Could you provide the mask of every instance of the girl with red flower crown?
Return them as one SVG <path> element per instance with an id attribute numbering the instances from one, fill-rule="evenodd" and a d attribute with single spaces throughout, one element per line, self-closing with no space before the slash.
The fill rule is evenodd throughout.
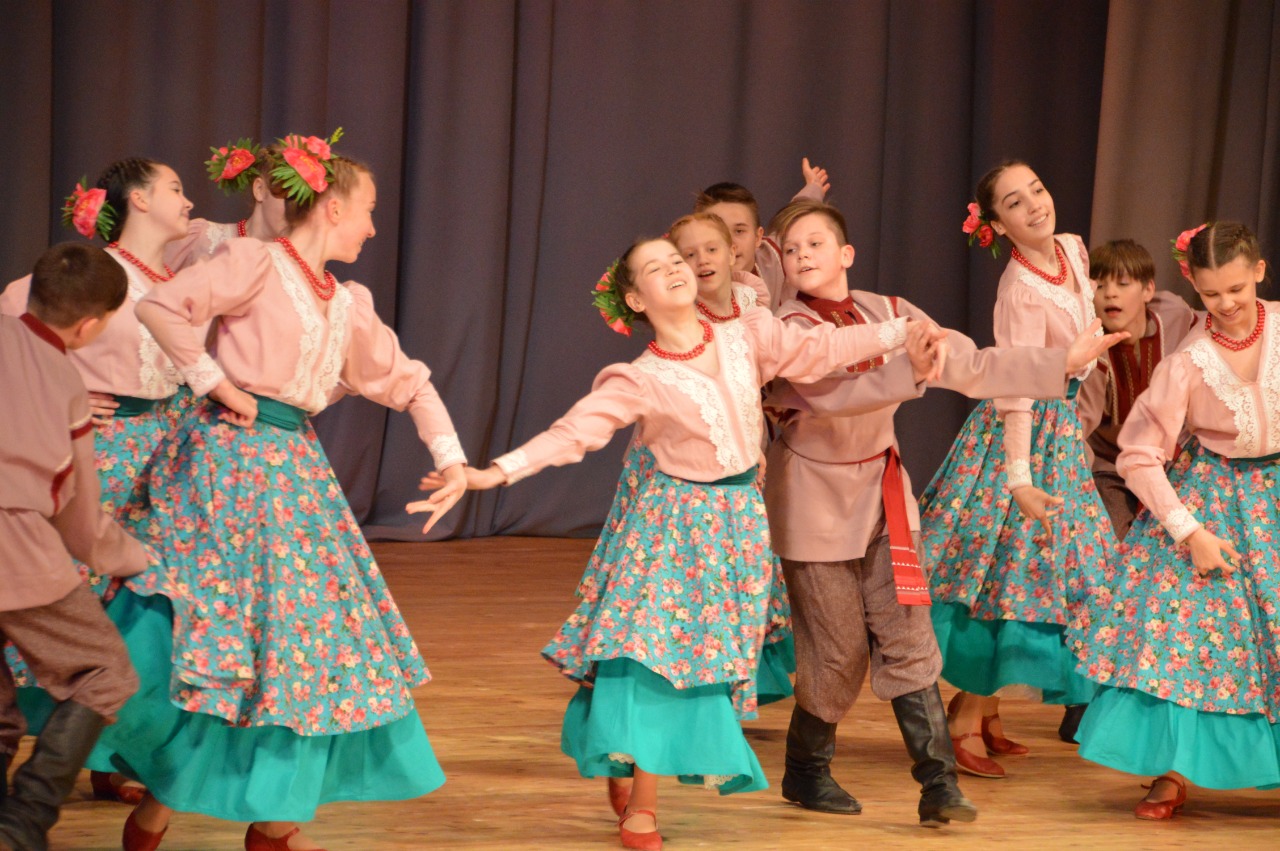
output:
<path id="1" fill-rule="evenodd" d="M 373 229 L 376 186 L 367 167 L 327 151 L 308 151 L 316 167 L 299 173 L 286 158 L 271 171 L 272 191 L 285 198 L 290 234 L 268 244 L 254 239 L 228 239 L 208 261 L 189 267 L 137 305 L 137 314 L 201 399 L 189 416 L 170 434 L 123 512 L 123 525 L 163 548 L 161 564 L 127 582 L 108 610 L 129 648 L 143 685 L 90 759 L 91 767 L 113 767 L 145 783 L 150 792 L 124 825 L 126 851 L 157 848 L 173 809 L 250 823 L 244 843 L 248 851 L 315 849 L 299 828 L 324 801 L 402 800 L 430 793 L 444 781 L 409 691 L 429 680 L 428 671 L 306 419 L 326 407 L 338 386 L 411 415 L 447 485 L 428 504 L 430 526 L 462 496 L 465 455 L 426 365 L 405 356 L 395 335 L 376 315 L 368 289 L 355 283 L 339 284 L 325 266 L 329 261 L 354 262 Z M 216 315 L 236 318 L 217 326 L 214 360 L 197 328 Z"/>
<path id="2" fill-rule="evenodd" d="M 1280 334 L 1275 319 L 1280 303 L 1260 300 L 1256 291 L 1267 275 L 1256 236 L 1241 223 L 1219 222 L 1183 233 L 1176 254 L 1209 314 L 1185 338 L 1181 348 L 1158 363 L 1147 390 L 1136 400 L 1119 436 L 1118 471 L 1144 506 L 1123 544 L 1125 559 L 1113 570 L 1088 576 L 1089 599 L 1072 631 L 1080 671 L 1102 686 L 1086 710 L 1078 735 L 1082 757 L 1125 772 L 1156 777 L 1134 814 L 1141 819 L 1170 819 L 1186 801 L 1188 781 L 1211 789 L 1280 786 L 1280 512 L 1275 496 L 1280 478 Z"/>
<path id="3" fill-rule="evenodd" d="M 606 367 L 590 392 L 548 430 L 481 470 L 466 470 L 468 488 L 487 489 L 521 480 L 547 467 L 574 462 L 606 444 L 616 431 L 636 423 L 636 440 L 654 454 L 656 470 L 638 485 L 621 518 L 606 527 L 578 591 L 582 601 L 542 654 L 581 686 L 565 712 L 562 747 L 585 777 L 634 777 L 631 791 L 615 801 L 624 846 L 651 850 L 662 846 L 656 823 L 658 777 L 667 774 L 729 794 L 766 787 L 761 767 L 742 732 L 739 719 L 754 717 L 757 704 L 756 672 L 765 635 L 774 562 L 755 469 L 764 428 L 758 388 L 776 376 L 815 380 L 844 364 L 870 358 L 904 344 L 908 336 L 907 319 L 847 328 L 799 329 L 784 325 L 764 310 L 744 310 L 736 321 L 713 324 L 699 315 L 697 278 L 672 241 L 644 239 L 625 251 L 594 296 L 608 323 L 641 317 L 653 326 L 655 338 L 636 361 Z M 923 323 L 910 332 L 917 342 L 931 343 L 942 334 Z M 429 490 L 443 481 L 434 475 L 422 483 Z"/>
<path id="4" fill-rule="evenodd" d="M 108 241 L 107 251 L 125 270 L 129 282 L 127 302 L 107 328 L 90 346 L 68 353 L 91 394 L 91 407 L 95 414 L 95 458 L 104 510 L 113 517 L 122 509 L 136 479 L 171 426 L 183 379 L 133 313 L 133 306 L 152 290 L 167 285 L 173 271 L 163 261 L 164 248 L 187 233 L 191 202 L 185 197 L 181 180 L 170 166 L 144 158 L 129 158 L 109 165 L 90 189 L 79 183 L 64 207 L 64 222 L 86 237 L 99 236 Z M 39 728 L 54 704 L 30 679 L 25 665 L 10 648 L 7 657 L 20 687 L 19 700 L 35 729 Z M 95 796 L 137 803 L 141 789 L 96 772 L 92 777 Z M 17 316 L 25 311 L 31 279 L 29 275 L 10 284 L 0 296 L 0 312 Z M 109 590 L 108 580 L 79 565 L 89 586 L 101 596 Z"/>
<path id="5" fill-rule="evenodd" d="M 945 461 L 921 497 L 921 548 L 930 577 L 931 614 L 943 661 L 942 677 L 961 689 L 947 710 L 959 770 L 980 777 L 1003 778 L 1005 769 L 989 756 L 1027 753 L 1026 747 L 1006 739 L 998 713 L 999 689 L 1018 684 L 1038 688 L 1047 703 L 1086 704 L 1095 686 L 1075 672 L 1074 659 L 1064 640 L 1064 629 L 1084 599 L 1081 573 L 1109 565 L 1115 540 L 1094 485 L 1074 400 L 1080 381 L 1074 380 L 1066 401 L 1005 398 L 982 402 L 969 417 Z M 1012 258 L 1000 280 L 994 314 L 996 346 L 1064 347 L 1095 321 L 1094 286 L 1087 274 L 1088 254 L 1079 236 L 1057 234 L 1053 199 L 1035 172 L 1021 161 L 999 164 L 980 180 L 963 230 L 998 253 L 997 235 L 1011 242 Z M 1093 364 L 1075 378 L 1086 378 Z"/>

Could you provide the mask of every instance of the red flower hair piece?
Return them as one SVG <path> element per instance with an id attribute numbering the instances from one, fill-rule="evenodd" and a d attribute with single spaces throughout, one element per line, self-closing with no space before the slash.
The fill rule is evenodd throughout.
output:
<path id="1" fill-rule="evenodd" d="M 73 228 L 83 236 L 92 239 L 95 234 L 101 237 L 104 241 L 109 239 L 110 232 L 115 223 L 116 217 L 114 209 L 106 199 L 106 191 L 101 188 L 84 188 L 88 183 L 87 178 L 83 177 L 71 195 L 64 200 L 61 220 L 64 225 Z"/>
<path id="2" fill-rule="evenodd" d="M 341 139 L 344 131 L 339 126 L 328 139 L 297 134 L 290 134 L 279 140 L 283 162 L 272 170 L 271 177 L 285 189 L 286 196 L 305 206 L 313 203 L 316 197 L 328 189 L 333 179 L 333 154 L 331 146 Z"/>
<path id="3" fill-rule="evenodd" d="M 210 178 L 225 192 L 232 194 L 244 191 L 258 174 L 255 165 L 260 147 L 249 138 L 241 138 L 235 142 L 216 148 L 210 148 L 213 155 L 205 164 Z"/>
<path id="4" fill-rule="evenodd" d="M 993 258 L 998 258 L 1000 254 L 1000 246 L 995 237 L 995 233 L 989 221 L 982 213 L 978 204 L 971 201 L 968 205 L 968 215 L 962 226 L 962 231 L 968 235 L 968 244 L 972 247 L 976 240 L 980 248 L 990 248 Z"/>
<path id="5" fill-rule="evenodd" d="M 1176 239 L 1172 240 L 1172 255 L 1179 265 L 1182 274 L 1189 281 L 1194 282 L 1187 257 L 1190 242 L 1193 237 L 1208 226 L 1207 222 L 1196 227 L 1183 231 Z"/>

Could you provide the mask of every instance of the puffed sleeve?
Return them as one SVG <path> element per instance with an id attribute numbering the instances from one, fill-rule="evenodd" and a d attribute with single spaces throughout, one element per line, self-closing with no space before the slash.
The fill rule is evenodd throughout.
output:
<path id="1" fill-rule="evenodd" d="M 216 316 L 242 316 L 245 307 L 261 292 L 273 269 L 268 246 L 256 240 L 236 239 L 219 246 L 211 260 L 188 267 L 162 286 L 155 287 L 135 306 L 135 313 L 179 371 L 195 395 L 205 395 L 225 379 L 225 374 L 205 350 L 205 336 L 198 326 L 205 327 Z"/>
<path id="2" fill-rule="evenodd" d="M 87 394 L 82 391 L 72 400 L 70 425 L 72 450 L 70 482 L 64 491 L 71 496 L 53 518 L 52 523 L 70 554 L 103 575 L 128 576 L 143 571 L 147 566 L 147 557 L 143 546 L 105 513 L 101 505 L 99 480 L 95 465 L 93 432 Z"/>
<path id="3" fill-rule="evenodd" d="M 994 335 L 998 347 L 1044 347 L 1046 339 L 1045 305 L 1028 287 L 1015 283 L 997 299 L 994 317 Z M 1010 490 L 1033 483 L 1030 470 L 1031 415 L 1032 399 L 1028 397 L 1003 397 L 994 399 L 994 406 L 1001 415 L 1004 428 L 1004 443 L 1007 485 Z"/>
<path id="4" fill-rule="evenodd" d="M 1148 389 L 1135 401 L 1117 439 L 1121 450 L 1116 462 L 1117 471 L 1125 480 L 1126 485 L 1166 528 L 1175 541 L 1181 542 L 1201 526 L 1178 497 L 1165 472 L 1165 465 L 1173 458 L 1188 409 L 1193 366 L 1186 355 L 1180 353 L 1169 357 L 1155 367 Z"/>
<path id="5" fill-rule="evenodd" d="M 421 439 L 431 453 L 437 470 L 442 470 L 454 465 L 466 463 L 466 457 L 447 410 L 431 380 L 431 371 L 424 363 L 405 354 L 394 331 L 382 322 L 375 312 L 371 292 L 362 285 L 350 282 L 346 285 L 352 296 L 350 315 L 350 340 L 340 379 L 343 386 L 382 405 L 399 411 L 408 410 Z"/>
<path id="6" fill-rule="evenodd" d="M 210 257 L 211 251 L 209 235 L 210 222 L 202 218 L 194 218 L 189 221 L 187 233 L 184 237 L 167 243 L 164 249 L 164 262 L 172 269 L 179 271 Z"/>
<path id="7" fill-rule="evenodd" d="M 27 275 L 8 284 L 0 295 L 0 314 L 18 317 L 27 311 L 27 304 L 31 282 L 31 276 Z"/>
<path id="8" fill-rule="evenodd" d="M 731 273 L 734 284 L 734 296 L 737 300 L 740 292 L 744 297 L 738 301 L 743 309 L 758 305 L 765 306 L 769 305 L 771 296 L 766 283 L 761 277 L 749 272 L 735 272 Z M 750 302 L 745 296 L 750 296 Z"/>
<path id="9" fill-rule="evenodd" d="M 879 356 L 903 345 L 906 338 L 907 318 L 900 318 L 880 323 L 839 327 L 825 322 L 809 328 L 780 321 L 766 310 L 757 309 L 744 313 L 740 321 L 751 339 L 758 370 L 758 383 L 762 385 L 776 377 L 788 378 L 798 382 L 816 381 L 848 364 L 856 363 Z"/>
<path id="10" fill-rule="evenodd" d="M 546 430 L 518 448 L 495 459 L 494 463 L 502 470 L 510 484 L 532 475 L 549 466 L 559 466 L 580 461 L 587 452 L 599 449 L 607 444 L 615 432 L 641 419 L 649 409 L 650 398 L 639 370 L 630 364 L 616 364 L 605 368 L 597 375 L 591 392 Z"/>

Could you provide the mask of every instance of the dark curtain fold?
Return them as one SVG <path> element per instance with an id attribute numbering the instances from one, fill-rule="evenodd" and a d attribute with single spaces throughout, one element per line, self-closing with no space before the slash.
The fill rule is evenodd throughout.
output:
<path id="1" fill-rule="evenodd" d="M 586 393 L 600 367 L 638 355 L 645 338 L 615 336 L 596 318 L 588 293 L 605 265 L 636 235 L 661 233 L 705 184 L 733 179 L 754 189 L 766 219 L 800 187 L 802 156 L 828 167 L 857 251 L 852 286 L 907 297 L 941 322 L 989 344 L 995 284 L 1003 264 L 966 248 L 960 226 L 976 177 L 1004 156 L 1025 158 L 1041 173 L 1056 199 L 1060 229 L 1106 239 L 1112 232 L 1167 218 L 1237 206 L 1276 245 L 1277 16 L 1267 2 L 1189 3 L 1190 22 L 1169 23 L 1165 3 L 974 0 L 610 2 L 583 0 L 484 0 L 477 2 L 222 0 L 95 2 L 5 4 L 0 32 L 0 69 L 23 84 L 0 91 L 0 113 L 22 160 L 0 219 L 9 237 L 0 248 L 0 274 L 19 277 L 48 243 L 70 237 L 57 225 L 57 208 L 77 178 L 135 152 L 168 161 L 184 177 L 198 214 L 221 222 L 241 218 L 244 201 L 219 195 L 205 180 L 200 162 L 210 147 L 245 134 L 260 138 L 348 129 L 340 149 L 371 164 L 378 178 L 377 235 L 355 265 L 335 272 L 371 286 L 380 315 L 399 332 L 405 351 L 429 364 L 472 461 L 483 462 L 536 434 Z M 317 429 L 356 511 L 372 536 L 415 539 L 421 526 L 402 512 L 430 461 L 407 416 L 349 398 L 317 417 Z M 587 535 L 597 530 L 613 494 L 626 435 L 602 451 L 513 488 L 468 497 L 432 535 Z M 938 392 L 906 408 L 899 424 L 906 463 L 921 488 L 941 460 L 969 408 L 965 400 Z M 1187 125 L 1153 120 L 1176 99 L 1161 91 L 1169 80 L 1201 86 Z M 1191 52 L 1206 66 L 1180 67 L 1176 57 Z"/>

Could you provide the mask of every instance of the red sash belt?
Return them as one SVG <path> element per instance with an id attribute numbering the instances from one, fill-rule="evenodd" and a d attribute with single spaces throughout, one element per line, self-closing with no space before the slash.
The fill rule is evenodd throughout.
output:
<path id="1" fill-rule="evenodd" d="M 861 464 L 884 458 L 885 464 L 882 480 L 882 496 L 884 516 L 889 538 L 891 563 L 898 602 L 903 605 L 929 605 L 931 601 L 928 592 L 928 584 L 920 564 L 910 529 L 906 504 L 906 495 L 902 474 L 901 459 L 895 447 L 891 446 L 884 452 L 853 463 Z"/>

